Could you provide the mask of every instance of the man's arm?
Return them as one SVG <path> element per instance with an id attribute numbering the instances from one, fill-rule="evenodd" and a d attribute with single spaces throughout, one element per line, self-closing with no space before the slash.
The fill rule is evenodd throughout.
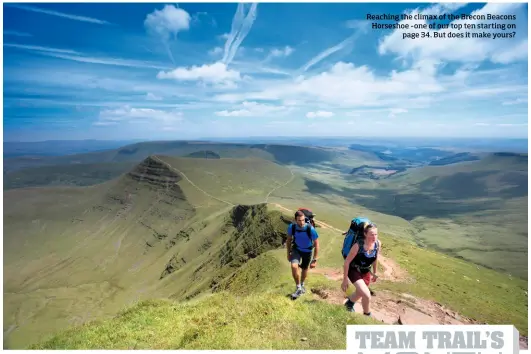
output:
<path id="1" fill-rule="evenodd" d="M 314 245 L 314 252 L 313 259 L 317 260 L 319 251 L 319 239 L 318 241 L 319 236 L 315 228 L 313 227 L 311 227 L 311 232 L 312 238 Z"/>
<path id="2" fill-rule="evenodd" d="M 289 261 L 291 253 L 292 240 L 291 229 L 291 224 L 290 224 L 287 231 L 287 238 L 286 242 L 287 256 L 288 261 Z"/>
<path id="3" fill-rule="evenodd" d="M 291 255 L 292 238 L 292 236 L 288 234 L 286 242 L 287 253 L 289 257 L 290 253 Z"/>
<path id="4" fill-rule="evenodd" d="M 318 258 L 319 248 L 320 248 L 319 244 L 319 240 L 317 239 L 315 239 L 314 242 L 314 247 L 315 245 L 313 259 L 317 260 Z"/>

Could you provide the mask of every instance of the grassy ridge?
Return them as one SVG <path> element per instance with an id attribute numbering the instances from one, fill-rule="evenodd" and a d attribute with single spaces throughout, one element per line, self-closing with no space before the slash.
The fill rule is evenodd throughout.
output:
<path id="1" fill-rule="evenodd" d="M 204 350 L 251 349 L 345 349 L 346 324 L 349 320 L 354 323 L 369 323 L 367 320 L 358 316 L 353 320 L 343 308 L 322 302 L 292 301 L 285 297 L 269 293 L 246 297 L 237 297 L 229 293 L 219 293 L 191 303 L 178 303 L 166 301 L 146 301 L 126 311 L 110 321 L 90 324 L 70 330 L 31 349 L 200 349 Z"/>
<path id="2" fill-rule="evenodd" d="M 376 324 L 358 314 L 347 313 L 343 307 L 313 300 L 309 294 L 295 302 L 284 296 L 293 290 L 293 285 L 290 281 L 289 270 L 275 258 L 274 251 L 265 253 L 245 263 L 216 293 L 183 303 L 164 300 L 145 301 L 123 311 L 111 320 L 97 321 L 70 329 L 30 348 L 35 349 L 225 349 L 345 349 L 346 324 Z M 331 286 L 322 276 L 312 276 L 308 286 Z"/>
<path id="3" fill-rule="evenodd" d="M 104 163 L 82 164 L 75 164 L 60 166 L 45 166 L 23 169 L 4 174 L 4 190 L 20 188 L 43 186 L 89 186 L 105 182 L 118 177 L 133 168 L 138 163 L 134 162 L 124 162 L 122 163 Z"/>
<path id="4" fill-rule="evenodd" d="M 44 188 L 12 190 L 4 195 L 10 207 L 4 212 L 6 221 L 4 294 L 5 300 L 4 322 L 7 332 L 4 347 L 20 348 L 54 331 L 64 329 L 74 324 L 96 318 L 108 318 L 126 304 L 157 297 L 185 300 L 200 295 L 231 275 L 246 261 L 272 248 L 280 246 L 285 235 L 285 225 L 279 218 L 279 213 L 269 213 L 264 206 L 238 207 L 230 214 L 231 207 L 210 198 L 196 188 L 180 174 L 153 159 L 148 159 L 122 177 L 103 184 L 86 188 Z M 262 171 L 255 169 L 257 175 L 250 182 L 258 180 Z M 265 235 L 270 235 L 270 241 L 265 242 Z M 46 325 L 53 320 L 53 327 Z M 245 166 L 252 169 L 252 163 Z"/>

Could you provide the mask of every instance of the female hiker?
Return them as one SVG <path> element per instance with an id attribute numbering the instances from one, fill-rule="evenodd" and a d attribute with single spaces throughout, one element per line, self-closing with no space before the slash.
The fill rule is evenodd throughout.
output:
<path id="1" fill-rule="evenodd" d="M 345 260 L 344 267 L 344 273 L 342 285 L 342 290 L 346 292 L 349 284 L 349 279 L 357 289 L 348 299 L 345 305 L 348 311 L 353 312 L 355 303 L 361 298 L 362 302 L 363 311 L 365 315 L 370 316 L 370 303 L 371 295 L 368 287 L 371 281 L 374 282 L 377 280 L 376 270 L 378 253 L 381 249 L 381 245 L 377 238 L 378 235 L 376 225 L 372 224 L 364 225 L 363 239 L 353 245 L 348 255 Z M 373 271 L 369 271 L 372 265 Z"/>

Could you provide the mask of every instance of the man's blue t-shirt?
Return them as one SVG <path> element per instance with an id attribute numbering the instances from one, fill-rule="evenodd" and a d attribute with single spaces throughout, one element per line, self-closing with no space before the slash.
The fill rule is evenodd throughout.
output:
<path id="1" fill-rule="evenodd" d="M 311 246 L 312 245 L 308 236 L 306 228 L 310 226 L 311 230 L 312 240 L 314 241 L 319 237 L 314 227 L 309 224 L 305 224 L 301 229 L 297 224 L 292 224 L 289 225 L 287 232 L 289 236 L 293 236 L 295 244 L 296 244 L 299 251 L 308 253 L 312 251 Z M 292 229 L 292 225 L 295 225 L 295 235 L 291 234 Z"/>

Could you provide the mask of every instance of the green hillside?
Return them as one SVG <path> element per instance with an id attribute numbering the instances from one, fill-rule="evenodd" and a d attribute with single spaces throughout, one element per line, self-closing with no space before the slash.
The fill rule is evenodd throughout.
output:
<path id="1" fill-rule="evenodd" d="M 503 271 L 527 280 L 527 227 L 528 223 L 527 190 L 528 170 L 527 155 L 503 154 L 490 154 L 477 161 L 471 161 L 442 166 L 427 166 L 412 169 L 378 181 L 360 178 L 329 176 L 299 169 L 293 169 L 303 175 L 283 188 L 278 189 L 271 197 L 271 201 L 287 198 L 302 200 L 316 208 L 325 210 L 341 206 L 338 210 L 354 210 L 354 214 L 344 213 L 346 220 L 352 215 L 366 214 L 386 225 L 391 230 L 395 229 L 390 216 L 394 215 L 397 219 L 409 221 L 405 234 L 420 244 L 473 262 L 480 265 Z"/>
<path id="2" fill-rule="evenodd" d="M 527 281 L 417 246 L 413 243 L 428 235 L 440 245 L 447 241 L 432 219 L 417 217 L 410 222 L 381 208 L 370 209 L 366 203 L 351 204 L 354 197 L 363 200 L 385 188 L 392 194 L 391 184 L 378 185 L 359 180 L 359 194 L 344 193 L 351 180 L 328 184 L 317 180 L 295 166 L 286 167 L 269 160 L 248 157 L 205 159 L 158 155 L 146 158 L 123 175 L 103 183 L 84 187 L 37 187 L 6 190 L 4 197 L 4 348 L 22 348 L 31 345 L 44 348 L 195 348 L 205 349 L 278 348 L 298 349 L 303 348 L 344 349 L 344 323 L 364 321 L 360 316 L 346 313 L 337 303 L 328 303 L 312 294 L 294 303 L 285 297 L 294 290 L 282 243 L 285 239 L 286 221 L 299 206 L 311 207 L 326 225 L 317 227 L 321 241 L 320 269 L 339 270 L 343 262 L 339 255 L 342 239 L 341 233 L 354 215 L 366 215 L 378 223 L 386 257 L 395 261 L 407 276 L 396 280 L 382 280 L 374 286 L 377 291 L 389 291 L 394 294 L 408 293 L 439 304 L 479 322 L 515 324 L 522 334 L 527 334 Z M 315 273 L 307 284 L 312 291 L 329 290 L 338 298 L 339 282 Z M 433 176 L 452 176 L 463 171 L 429 174 L 419 169 L 409 177 L 411 190 Z M 452 223 L 471 216 L 465 213 L 451 216 Z M 505 202 L 518 209 L 518 198 L 511 198 Z M 502 160 L 497 168 L 507 171 L 510 164 Z M 521 260 L 512 256 L 513 266 L 521 267 Z M 282 328 L 286 331 L 266 331 L 262 328 Z M 402 184 L 407 187 L 408 177 L 402 174 Z M 524 222 L 513 212 L 514 223 Z M 496 257 L 489 262 L 498 265 L 502 262 Z M 446 169 L 455 165 L 429 168 Z M 511 169 L 521 165 L 517 160 Z M 204 327 L 207 322 L 217 326 Z"/>
<path id="3" fill-rule="evenodd" d="M 357 165 L 358 161 L 368 161 L 377 164 L 379 160 L 374 154 L 364 152 L 327 148 L 287 145 L 215 143 L 196 141 L 154 141 L 132 144 L 117 149 L 62 156 L 27 156 L 5 159 L 4 164 L 4 174 L 13 171 L 26 168 L 44 166 L 79 164 L 96 164 L 114 162 L 139 162 L 151 155 L 188 156 L 196 157 L 196 154 L 206 151 L 222 158 L 258 158 L 276 162 L 285 165 L 299 165 L 303 166 L 320 165 L 327 165 L 336 169 L 341 168 L 347 169 Z"/>
<path id="4" fill-rule="evenodd" d="M 105 182 L 118 177 L 126 172 L 135 166 L 138 162 L 129 162 L 115 163 L 111 162 L 109 163 L 100 163 L 78 164 L 33 167 L 17 170 L 4 174 L 4 190 L 18 188 L 46 186 L 89 186 Z"/>
<path id="5" fill-rule="evenodd" d="M 110 320 L 96 321 L 61 332 L 37 344 L 34 348 L 47 349 L 93 349 L 98 348 L 123 349 L 345 349 L 345 324 L 371 323 L 360 314 L 348 314 L 340 304 L 327 303 L 309 294 L 294 302 L 285 296 L 294 291 L 284 249 L 273 249 L 243 263 L 233 275 L 216 284 L 213 290 L 188 301 L 153 300 L 142 302 L 123 310 Z M 527 329 L 526 282 L 516 279 L 500 279 L 499 273 L 419 248 L 407 242 L 398 240 L 384 233 L 381 238 L 385 247 L 384 256 L 394 258 L 408 273 L 407 278 L 399 282 L 383 280 L 372 287 L 379 293 L 389 290 L 397 294 L 409 294 L 431 300 L 450 311 L 458 311 L 461 317 L 468 316 L 480 323 L 513 323 L 525 336 Z M 320 229 L 323 247 L 319 268 L 336 269 L 342 264 L 338 255 L 341 239 L 328 229 Z M 337 292 L 341 282 L 327 279 L 311 270 L 307 288 L 314 292 Z M 417 306 L 406 301 L 407 306 Z M 403 298 L 412 301 L 412 296 Z"/>
<path id="6" fill-rule="evenodd" d="M 155 156 L 146 160 L 123 176 L 105 183 L 88 187 L 25 188 L 6 191 L 4 195 L 4 250 L 4 324 L 7 347 L 21 347 L 45 334 L 90 319 L 112 315 L 121 307 L 134 301 L 154 297 L 191 298 L 232 273 L 236 267 L 246 260 L 246 251 L 254 257 L 250 235 L 260 228 L 252 226 L 253 231 L 243 234 L 234 232 L 250 225 L 239 223 L 247 207 L 237 207 L 238 201 L 252 200 L 259 203 L 263 201 L 276 182 L 286 182 L 291 176 L 289 170 L 265 161 L 235 160 L 233 168 L 247 168 L 247 172 L 241 174 L 244 184 L 234 186 L 231 202 L 220 201 L 201 191 L 175 169 Z M 214 164 L 214 177 L 226 181 L 233 177 L 234 169 L 221 169 Z M 172 159 L 174 165 L 190 173 L 192 165 L 186 165 L 197 159 Z M 285 231 L 283 225 L 274 235 L 270 247 L 279 246 Z M 217 160 L 204 160 L 204 171 L 208 171 Z M 224 193 L 213 182 L 204 180 L 217 192 Z M 269 245 L 261 239 L 259 250 Z M 272 179 L 264 179 L 268 170 Z M 51 329 L 46 328 L 53 321 Z"/>

